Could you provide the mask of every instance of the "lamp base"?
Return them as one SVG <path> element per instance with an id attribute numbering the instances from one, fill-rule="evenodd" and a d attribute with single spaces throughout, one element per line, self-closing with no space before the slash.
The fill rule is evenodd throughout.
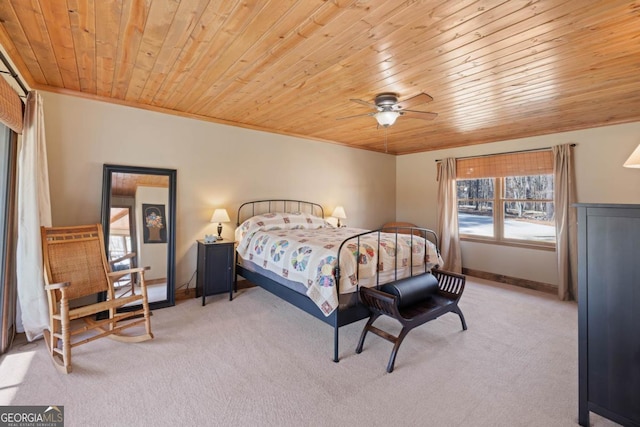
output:
<path id="1" fill-rule="evenodd" d="M 218 233 L 218 237 L 217 240 L 223 240 L 222 236 L 221 238 L 222 226 L 220 222 L 217 228 Z"/>

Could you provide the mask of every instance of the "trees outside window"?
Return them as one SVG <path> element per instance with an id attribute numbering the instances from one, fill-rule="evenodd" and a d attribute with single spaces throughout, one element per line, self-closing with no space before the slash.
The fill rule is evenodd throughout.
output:
<path id="1" fill-rule="evenodd" d="M 459 231 L 461 238 L 474 238 L 502 242 L 533 244 L 555 247 L 555 233 L 553 191 L 553 174 L 510 176 L 497 178 L 457 179 Z"/>

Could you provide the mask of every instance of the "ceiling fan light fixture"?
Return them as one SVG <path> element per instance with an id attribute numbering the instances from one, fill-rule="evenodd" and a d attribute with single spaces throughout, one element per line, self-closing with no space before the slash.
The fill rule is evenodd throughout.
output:
<path id="1" fill-rule="evenodd" d="M 374 117 L 375 117 L 379 125 L 386 127 L 393 125 L 400 113 L 396 111 L 381 111 L 376 113 Z"/>

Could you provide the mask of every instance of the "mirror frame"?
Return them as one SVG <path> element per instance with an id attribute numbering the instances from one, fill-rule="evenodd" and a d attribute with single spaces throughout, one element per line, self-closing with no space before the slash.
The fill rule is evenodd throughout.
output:
<path id="1" fill-rule="evenodd" d="M 103 174 L 101 218 L 102 225 L 105 237 L 105 249 L 108 253 L 110 226 L 111 191 L 112 183 L 112 173 L 125 173 L 168 176 L 169 180 L 168 195 L 167 248 L 167 297 L 165 300 L 150 302 L 149 305 L 150 309 L 156 309 L 175 305 L 175 269 L 176 203 L 176 181 L 177 171 L 173 169 L 104 164 L 103 169 Z"/>

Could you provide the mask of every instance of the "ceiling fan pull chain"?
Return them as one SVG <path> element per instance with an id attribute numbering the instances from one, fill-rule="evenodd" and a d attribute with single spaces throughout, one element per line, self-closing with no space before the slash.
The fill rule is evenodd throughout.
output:
<path id="1" fill-rule="evenodd" d="M 385 138 L 385 153 L 388 153 L 387 148 L 387 128 L 389 127 L 385 126 L 384 128 Z"/>

